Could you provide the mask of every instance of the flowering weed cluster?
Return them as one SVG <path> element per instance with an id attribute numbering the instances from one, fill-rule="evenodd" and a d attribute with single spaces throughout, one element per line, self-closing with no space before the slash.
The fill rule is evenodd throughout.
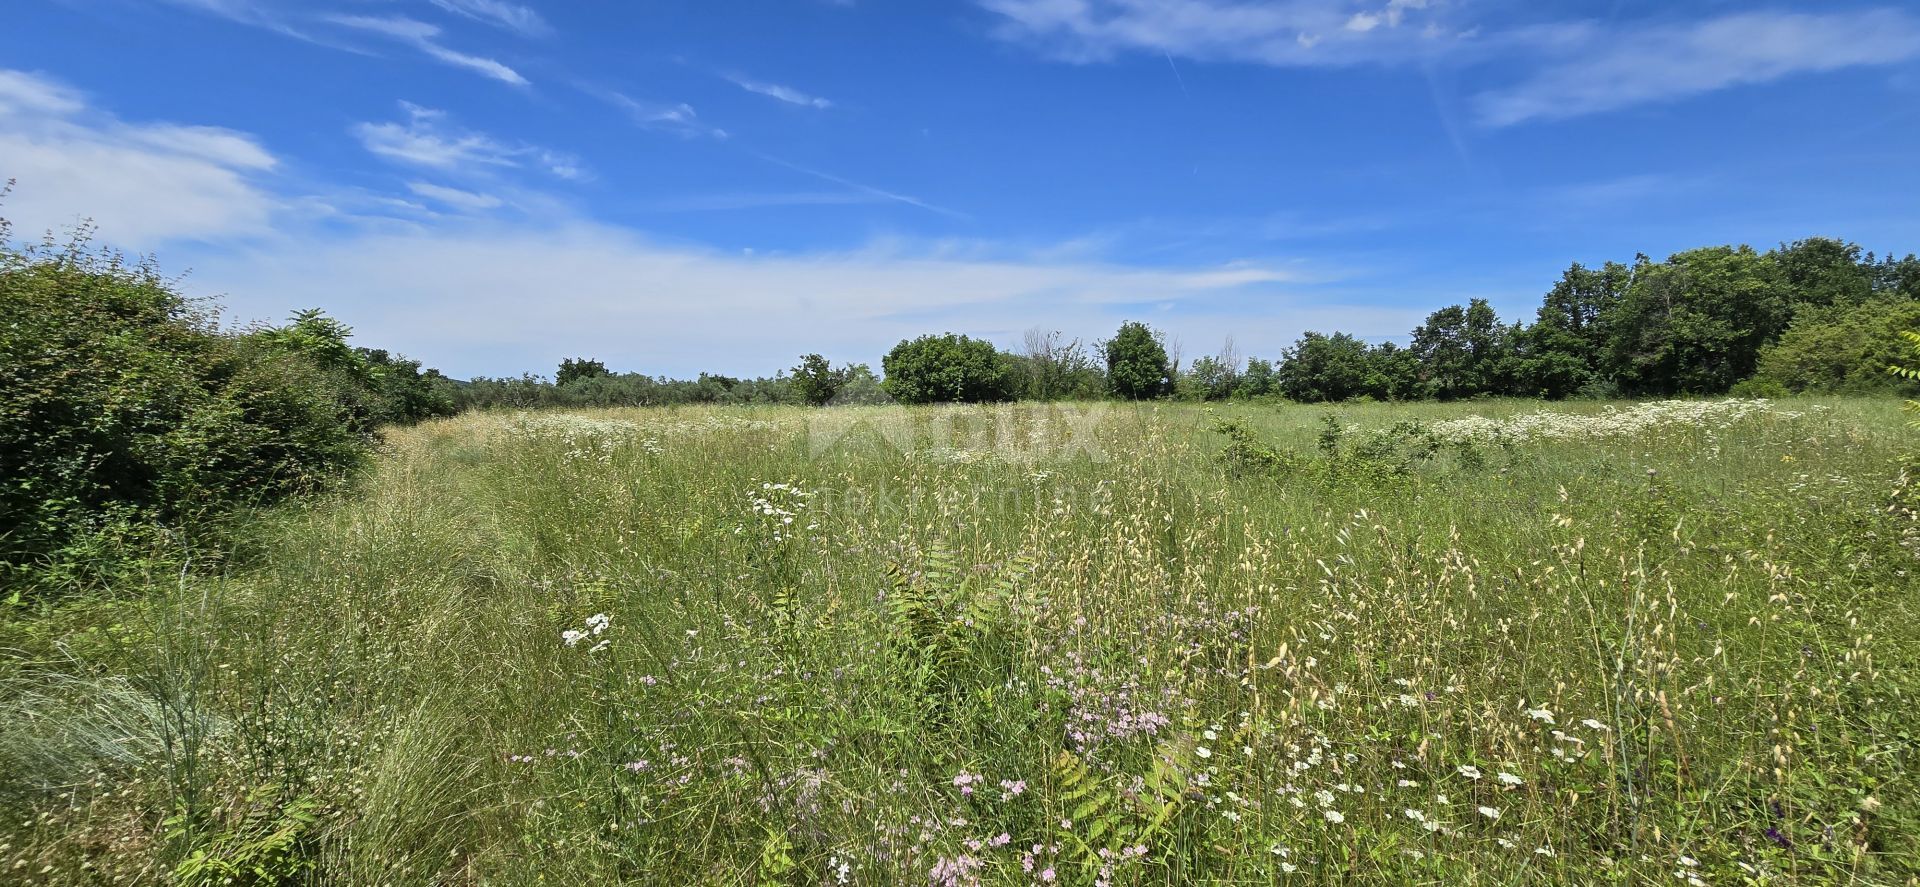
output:
<path id="1" fill-rule="evenodd" d="M 1448 440 L 1480 442 L 1551 440 L 1590 440 L 1642 436 L 1671 429 L 1704 428 L 1724 431 L 1752 419 L 1792 420 L 1827 408 L 1817 405 L 1800 410 L 1786 409 L 1767 399 L 1730 398 L 1719 400 L 1672 400 L 1637 403 L 1626 407 L 1608 406 L 1595 415 L 1543 410 L 1502 419 L 1472 416 L 1444 420 L 1431 425 L 1432 432 Z"/>

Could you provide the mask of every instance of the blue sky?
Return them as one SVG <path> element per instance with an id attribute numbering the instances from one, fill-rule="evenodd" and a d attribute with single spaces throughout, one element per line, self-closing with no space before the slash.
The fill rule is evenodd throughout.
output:
<path id="1" fill-rule="evenodd" d="M 1701 245 L 1835 235 L 1882 252 L 1920 250 L 1920 14 L 1899 2 L 1520 2 L 1516 0 L 824 0 L 581 2 L 554 0 L 14 0 L 0 35 L 0 177 L 19 180 L 1 210 L 25 236 L 93 217 L 105 242 L 155 255 L 195 293 L 221 296 L 229 321 L 270 320 L 316 305 L 354 325 L 362 343 L 399 350 L 459 376 L 549 372 L 562 356 L 597 356 L 616 369 L 675 375 L 772 373 L 805 352 L 874 363 L 900 337 L 952 330 L 1012 345 L 1034 325 L 1093 341 L 1131 317 L 1164 329 L 1188 359 L 1216 351 L 1230 335 L 1241 353 L 1274 357 L 1306 328 L 1399 339 L 1433 307 L 1485 296 L 1509 318 L 1526 316 L 1567 263 L 1623 260 Z"/>

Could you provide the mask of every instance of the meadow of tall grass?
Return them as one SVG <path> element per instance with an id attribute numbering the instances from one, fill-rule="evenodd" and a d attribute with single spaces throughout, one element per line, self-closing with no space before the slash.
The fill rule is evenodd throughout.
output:
<path id="1" fill-rule="evenodd" d="M 13 619 L 0 640 L 0 882 L 26 884 L 926 884 L 1439 883 L 1914 884 L 1920 873 L 1918 557 L 1913 511 L 1896 493 L 1912 438 L 1892 400 L 1799 400 L 1641 406 L 1515 402 L 1318 407 L 1129 405 L 678 409 L 465 416 L 393 432 L 372 476 L 339 499 L 263 515 L 232 561 Z"/>

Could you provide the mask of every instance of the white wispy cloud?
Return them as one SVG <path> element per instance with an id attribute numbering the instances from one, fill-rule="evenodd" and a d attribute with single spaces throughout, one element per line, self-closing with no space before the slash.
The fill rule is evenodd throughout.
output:
<path id="1" fill-rule="evenodd" d="M 160 122 L 129 122 L 92 107 L 82 93 L 58 81 L 28 72 L 0 69 L 0 179 L 15 178 L 19 183 L 0 208 L 20 233 L 63 229 L 91 217 L 115 243 L 153 244 L 167 241 L 253 236 L 267 232 L 280 203 L 256 178 L 277 166 L 277 160 L 251 136 L 225 129 Z"/>
<path id="2" fill-rule="evenodd" d="M 824 98 L 811 95 L 789 86 L 756 80 L 736 75 L 729 75 L 727 79 L 745 91 L 773 98 L 790 104 L 822 110 L 830 109 L 834 106 L 833 102 Z"/>
<path id="3" fill-rule="evenodd" d="M 403 101 L 400 105 L 407 118 L 404 122 L 364 122 L 354 125 L 351 130 L 369 152 L 392 162 L 443 171 L 479 174 L 491 169 L 534 166 L 562 179 L 579 179 L 585 175 L 576 160 L 564 154 L 535 146 L 504 142 L 486 134 L 452 124 L 446 112 Z"/>
<path id="4" fill-rule="evenodd" d="M 1573 117 L 1646 103 L 1679 99 L 1740 85 L 1763 83 L 1792 75 L 1895 63 L 1920 57 L 1920 20 L 1900 11 L 1882 9 L 1831 13 L 1752 12 L 1735 14 L 1693 23 L 1634 28 L 1598 35 L 1588 48 L 1545 67 L 1518 85 L 1481 94 L 1474 102 L 1480 121 L 1491 126 Z"/>
<path id="5" fill-rule="evenodd" d="M 412 47 L 428 56 L 445 64 L 470 70 L 492 79 L 517 86 L 527 86 L 530 82 L 514 69 L 494 59 L 467 54 L 449 48 L 436 41 L 441 29 L 435 25 L 402 16 L 380 17 L 353 15 L 326 16 L 326 21 L 344 27 L 384 36 Z"/>
<path id="6" fill-rule="evenodd" d="M 523 152 L 503 144 L 484 134 L 454 129 L 447 125 L 445 112 L 402 101 L 401 106 L 408 116 L 407 122 L 360 123 L 353 126 L 353 132 L 368 151 L 385 159 L 411 165 L 444 170 L 467 169 L 490 166 L 516 166 Z"/>
<path id="7" fill-rule="evenodd" d="M 1483 0 L 1292 0 L 1273 4 L 1236 0 L 974 0 L 999 18 L 998 36 L 1071 62 L 1103 61 L 1129 52 L 1286 67 L 1364 63 L 1474 65 L 1502 62 L 1513 84 L 1481 91 L 1473 101 L 1479 123 L 1496 128 L 1529 121 L 1562 119 L 1703 94 L 1731 87 L 1844 68 L 1893 64 L 1920 58 L 1920 19 L 1892 8 L 1821 12 L 1752 11 L 1688 21 L 1605 23 L 1593 20 L 1473 23 L 1467 15 L 1501 8 Z"/>
<path id="8" fill-rule="evenodd" d="M 260 28 L 305 41 L 326 45 L 331 44 L 295 24 L 283 4 L 269 0 L 163 0 L 173 5 L 222 18 L 238 23 Z"/>
<path id="9" fill-rule="evenodd" d="M 0 115 L 66 115 L 75 113 L 85 108 L 85 99 L 79 92 L 64 84 L 45 77 L 20 71 L 0 69 Z"/>
<path id="10" fill-rule="evenodd" d="M 851 250 L 780 254 L 751 254 L 660 243 L 629 229 L 585 222 L 554 225 L 448 223 L 427 230 L 376 234 L 289 245 L 288 249 L 204 265 L 192 281 L 207 292 L 228 292 L 237 317 L 275 317 L 303 304 L 322 304 L 354 326 L 363 339 L 405 351 L 458 375 L 544 370 L 567 353 L 590 353 L 625 369 L 689 374 L 701 370 L 769 373 L 809 350 L 873 360 L 897 339 L 946 329 L 1009 341 L 1034 323 L 1093 336 L 1109 332 L 1127 317 L 1142 318 L 1160 304 L 1220 310 L 1175 330 L 1193 341 L 1211 341 L 1238 329 L 1242 343 L 1287 342 L 1301 322 L 1372 332 L 1381 309 L 1325 303 L 1289 294 L 1291 274 L 1258 264 L 1153 268 L 1086 259 L 1060 260 L 1017 248 L 886 242 Z M 1264 309 L 1256 317 L 1230 306 L 1257 293 Z M 568 268 L 568 287 L 552 288 L 554 267 Z M 1402 333 L 1412 322 L 1396 315 L 1385 331 Z"/>
<path id="11" fill-rule="evenodd" d="M 723 129 L 701 121 L 694 108 L 687 103 L 657 103 L 635 99 L 621 92 L 609 90 L 587 90 L 619 108 L 635 123 L 645 128 L 672 133 L 686 138 L 701 137 L 725 140 L 729 134 Z"/>
<path id="12" fill-rule="evenodd" d="M 409 190 L 419 196 L 463 210 L 475 211 L 497 208 L 504 202 L 499 198 L 492 195 L 463 190 L 424 182 L 415 181 L 407 183 Z"/>
<path id="13" fill-rule="evenodd" d="M 527 6 L 502 0 L 430 0 L 434 5 L 444 10 L 530 37 L 543 37 L 552 34 L 552 28 L 538 12 Z"/>
<path id="14" fill-rule="evenodd" d="M 912 196 L 879 188 L 769 155 L 755 152 L 761 159 L 790 170 L 851 189 L 856 192 L 876 198 L 901 203 L 950 217 L 963 219 L 972 218 L 966 213 L 929 203 Z"/>
<path id="15" fill-rule="evenodd" d="M 1295 66 L 1402 60 L 1439 51 L 1459 36 L 1424 0 L 1389 0 L 1356 4 L 1350 0 L 1303 0 L 1258 4 L 1235 0 L 976 0 L 980 6 L 1002 17 L 998 33 L 1003 39 L 1035 45 L 1054 55 L 1076 61 L 1102 60 L 1127 52 L 1177 55 L 1190 58 Z"/>
<path id="16" fill-rule="evenodd" d="M 722 211 L 779 207 L 850 205 L 881 203 L 885 198 L 861 192 L 845 191 L 801 191 L 797 192 L 738 192 L 691 195 L 654 201 L 645 205 L 646 210 L 658 212 L 689 212 Z"/>

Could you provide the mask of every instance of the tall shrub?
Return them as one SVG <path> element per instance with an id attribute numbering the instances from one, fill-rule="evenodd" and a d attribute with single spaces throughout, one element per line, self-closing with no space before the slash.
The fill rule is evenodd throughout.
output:
<path id="1" fill-rule="evenodd" d="M 359 395 L 344 386 L 342 373 L 287 345 L 282 330 L 223 336 L 207 308 L 184 297 L 148 263 L 131 264 L 114 254 L 92 253 L 78 240 L 66 249 L 19 249 L 0 243 L 0 583 L 14 590 L 90 581 L 113 569 L 117 555 L 208 526 L 210 518 L 236 506 L 270 503 L 330 484 L 356 467 L 366 451 L 368 420 L 356 414 Z"/>

